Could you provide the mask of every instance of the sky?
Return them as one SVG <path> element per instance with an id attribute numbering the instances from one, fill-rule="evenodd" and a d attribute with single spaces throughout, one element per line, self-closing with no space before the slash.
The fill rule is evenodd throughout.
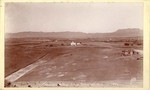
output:
<path id="1" fill-rule="evenodd" d="M 7 33 L 26 32 L 30 31 L 35 32 L 62 32 L 67 31 L 74 32 L 95 33 L 102 33 L 113 32 L 119 29 L 134 28 L 144 29 L 143 28 L 143 3 L 100 3 L 96 2 L 80 3 L 63 3 L 58 2 L 48 3 L 29 3 L 25 2 L 27 3 L 6 3 L 5 6 L 5 32 Z"/>

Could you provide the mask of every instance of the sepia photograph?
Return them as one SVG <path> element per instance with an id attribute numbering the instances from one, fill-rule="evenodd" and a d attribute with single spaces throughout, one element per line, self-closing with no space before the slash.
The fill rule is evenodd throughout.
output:
<path id="1" fill-rule="evenodd" d="M 4 32 L 5 37 L 4 60 L 4 88 L 23 88 L 64 87 L 90 87 L 111 88 L 115 87 L 120 88 L 143 88 L 143 42 L 144 10 L 144 6 L 142 2 L 98 2 L 9 2 L 5 3 L 4 18 Z"/>

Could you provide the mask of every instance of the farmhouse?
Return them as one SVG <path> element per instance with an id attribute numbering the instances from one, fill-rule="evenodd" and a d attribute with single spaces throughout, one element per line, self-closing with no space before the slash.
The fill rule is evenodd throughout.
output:
<path id="1" fill-rule="evenodd" d="M 72 41 L 70 44 L 72 46 L 76 46 L 77 44 L 76 43 Z"/>

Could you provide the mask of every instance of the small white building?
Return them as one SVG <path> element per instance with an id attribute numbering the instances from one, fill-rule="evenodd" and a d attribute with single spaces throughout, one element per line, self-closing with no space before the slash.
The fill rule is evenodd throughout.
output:
<path id="1" fill-rule="evenodd" d="M 76 46 L 77 44 L 76 43 L 72 41 L 70 44 L 72 46 Z"/>
<path id="2" fill-rule="evenodd" d="M 77 45 L 81 45 L 80 41 L 78 44 L 77 42 Z"/>

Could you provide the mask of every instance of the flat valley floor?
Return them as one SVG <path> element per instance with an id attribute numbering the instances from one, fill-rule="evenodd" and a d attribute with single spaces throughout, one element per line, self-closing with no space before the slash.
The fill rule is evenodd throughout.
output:
<path id="1" fill-rule="evenodd" d="M 9 87 L 143 87 L 143 60 L 137 60 L 142 57 L 142 53 L 124 56 L 122 53 L 123 50 L 137 50 L 142 51 L 142 46 L 138 46 L 126 47 L 123 42 L 102 42 L 82 41 L 82 44 L 78 46 L 69 46 L 70 41 L 60 41 L 54 42 L 48 41 L 44 42 L 38 41 L 35 42 L 34 40 L 30 41 L 25 41 L 18 39 L 16 40 L 7 40 L 5 47 L 5 79 L 11 82 L 11 86 L 10 84 Z"/>

